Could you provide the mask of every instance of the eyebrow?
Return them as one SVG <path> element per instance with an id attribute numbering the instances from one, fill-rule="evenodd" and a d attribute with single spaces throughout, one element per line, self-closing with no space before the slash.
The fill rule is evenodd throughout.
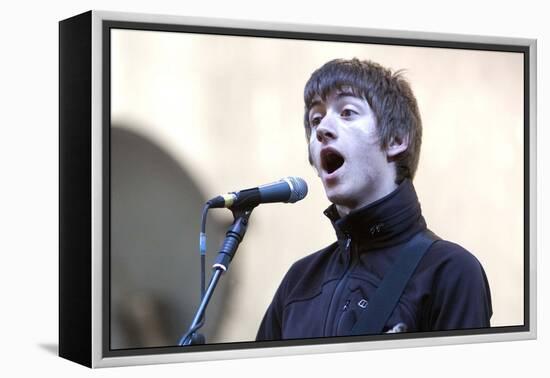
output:
<path id="1" fill-rule="evenodd" d="M 346 97 L 350 97 L 359 98 L 357 95 L 350 91 L 342 91 L 342 92 L 336 94 L 336 100 L 340 100 L 342 98 Z M 311 102 L 308 108 L 308 113 L 313 108 L 324 103 L 324 101 L 320 99 Z"/>

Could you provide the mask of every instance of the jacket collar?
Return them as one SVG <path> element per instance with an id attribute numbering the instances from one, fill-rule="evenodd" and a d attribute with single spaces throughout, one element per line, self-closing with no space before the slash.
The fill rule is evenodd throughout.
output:
<path id="1" fill-rule="evenodd" d="M 350 239 L 359 243 L 361 249 L 375 249 L 387 247 L 405 242 L 418 232 L 426 228 L 426 224 L 421 212 L 421 208 L 413 185 L 410 180 L 406 179 L 392 193 L 364 207 L 351 212 L 344 217 L 340 217 L 334 204 L 327 208 L 324 213 L 331 221 L 339 241 Z"/>

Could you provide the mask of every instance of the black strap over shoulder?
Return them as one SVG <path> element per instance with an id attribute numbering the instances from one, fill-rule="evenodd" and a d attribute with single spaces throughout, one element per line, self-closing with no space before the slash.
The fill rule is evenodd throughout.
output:
<path id="1" fill-rule="evenodd" d="M 405 245 L 393 267 L 386 273 L 382 282 L 369 302 L 367 307 L 351 330 L 351 335 L 380 334 L 398 302 L 401 295 L 421 259 L 433 243 L 440 238 L 428 230 L 417 234 Z"/>

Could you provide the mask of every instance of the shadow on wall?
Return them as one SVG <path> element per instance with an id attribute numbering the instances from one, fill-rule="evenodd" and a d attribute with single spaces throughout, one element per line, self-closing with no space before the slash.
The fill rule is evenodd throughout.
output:
<path id="1" fill-rule="evenodd" d="M 111 349 L 118 349 L 167 346 L 174 346 L 188 327 L 199 303 L 200 291 L 200 259 L 198 251 L 201 212 L 205 199 L 191 178 L 178 163 L 157 145 L 146 138 L 128 130 L 121 125 L 113 125 L 111 132 L 111 243 L 110 257 L 111 267 Z M 207 342 L 216 337 L 218 318 L 223 313 L 224 299 L 230 292 L 221 279 L 207 312 L 207 322 L 201 333 L 207 334 Z M 210 219 L 208 223 L 209 243 L 219 245 L 228 225 Z M 207 261 L 207 279 L 212 261 Z"/>

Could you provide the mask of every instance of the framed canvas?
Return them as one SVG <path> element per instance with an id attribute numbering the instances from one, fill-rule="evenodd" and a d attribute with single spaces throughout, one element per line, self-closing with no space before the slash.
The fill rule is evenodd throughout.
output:
<path id="1" fill-rule="evenodd" d="M 418 346 L 536 338 L 536 40 L 270 23 L 146 14 L 91 11 L 59 22 L 59 72 L 60 184 L 59 355 L 89 367 L 99 367 Z M 400 257 L 410 250 L 422 251 L 396 295 L 387 287 L 397 286 Z M 403 154 L 417 151 L 402 177 L 388 179 L 382 172 L 397 172 Z M 427 226 L 434 233 L 424 250 L 411 242 Z M 366 330 L 381 317 L 379 308 L 388 309 L 379 331 Z M 360 195 L 355 202 L 347 200 L 356 186 Z M 415 134 L 396 132 L 414 127 Z"/>

